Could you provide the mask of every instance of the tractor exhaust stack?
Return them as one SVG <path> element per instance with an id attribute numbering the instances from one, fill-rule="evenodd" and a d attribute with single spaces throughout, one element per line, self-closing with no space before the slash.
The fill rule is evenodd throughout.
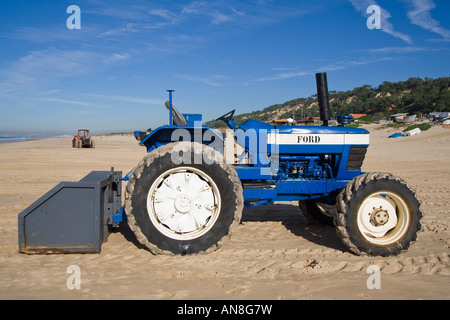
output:
<path id="1" fill-rule="evenodd" d="M 319 108 L 321 121 L 323 121 L 323 126 L 328 126 L 328 122 L 331 118 L 331 112 L 329 102 L 329 98 L 327 80 L 327 74 L 325 73 L 317 73 L 316 76 L 317 87 L 318 97 Z"/>

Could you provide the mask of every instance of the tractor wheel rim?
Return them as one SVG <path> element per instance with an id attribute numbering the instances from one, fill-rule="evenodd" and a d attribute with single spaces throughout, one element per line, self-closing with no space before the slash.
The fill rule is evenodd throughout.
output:
<path id="1" fill-rule="evenodd" d="M 147 199 L 147 208 L 150 220 L 157 229 L 163 234 L 173 239 L 180 240 L 192 240 L 202 236 L 208 232 L 216 222 L 220 212 L 221 207 L 220 194 L 218 187 L 208 175 L 199 169 L 188 167 L 179 167 L 167 171 L 160 175 L 153 183 L 150 188 Z"/>
<path id="2" fill-rule="evenodd" d="M 406 204 L 402 198 L 395 193 L 389 192 L 377 192 L 369 196 L 364 200 L 359 209 L 357 223 L 360 232 L 366 240 L 373 244 L 380 245 L 389 245 L 394 243 L 401 239 L 407 232 L 410 222 L 410 213 Z"/>

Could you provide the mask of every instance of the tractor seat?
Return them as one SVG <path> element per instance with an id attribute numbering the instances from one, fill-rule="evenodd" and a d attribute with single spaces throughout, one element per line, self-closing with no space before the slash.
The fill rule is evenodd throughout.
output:
<path id="1" fill-rule="evenodd" d="M 183 115 L 172 105 L 172 115 L 173 123 L 177 126 L 187 126 L 187 122 Z M 170 109 L 170 104 L 168 100 L 167 102 L 166 100 L 165 105 L 168 110 Z"/>

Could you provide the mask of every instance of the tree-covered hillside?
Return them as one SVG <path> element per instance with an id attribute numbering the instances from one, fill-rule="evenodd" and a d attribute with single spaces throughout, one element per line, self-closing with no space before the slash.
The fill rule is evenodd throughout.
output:
<path id="1" fill-rule="evenodd" d="M 342 91 L 338 92 L 334 91 L 329 92 L 331 111 L 334 118 L 338 115 L 355 113 L 360 114 L 368 114 L 380 119 L 388 117 L 393 114 L 402 113 L 425 115 L 434 111 L 450 111 L 450 77 L 445 77 L 436 79 L 427 78 L 423 79 L 419 78 L 411 78 L 406 81 L 394 82 L 384 82 L 377 87 L 366 85 L 347 91 Z M 319 110 L 317 100 L 317 95 L 313 95 L 307 98 L 299 98 L 280 104 L 270 106 L 260 111 L 237 115 L 233 118 L 239 122 L 243 122 L 247 119 L 253 119 L 267 122 L 271 122 L 276 119 L 314 117 L 319 116 Z M 210 121 L 206 125 L 212 126 L 221 124 Z"/>

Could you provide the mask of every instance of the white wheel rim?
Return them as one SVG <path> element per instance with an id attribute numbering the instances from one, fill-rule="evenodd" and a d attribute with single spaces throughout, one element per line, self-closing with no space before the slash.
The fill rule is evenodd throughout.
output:
<path id="1" fill-rule="evenodd" d="M 150 219 L 154 226 L 163 234 L 170 238 L 178 240 L 191 240 L 200 237 L 208 232 L 215 223 L 219 215 L 221 207 L 220 194 L 217 186 L 211 178 L 202 171 L 195 168 L 187 167 L 179 167 L 167 171 L 162 174 L 155 180 L 150 188 L 147 198 L 147 208 Z"/>
<path id="2" fill-rule="evenodd" d="M 407 206 L 401 197 L 394 193 L 390 192 L 379 192 L 370 195 L 362 203 L 358 211 L 358 228 L 366 240 L 373 244 L 380 245 L 389 245 L 395 243 L 403 237 L 407 231 L 410 223 L 410 214 Z"/>

